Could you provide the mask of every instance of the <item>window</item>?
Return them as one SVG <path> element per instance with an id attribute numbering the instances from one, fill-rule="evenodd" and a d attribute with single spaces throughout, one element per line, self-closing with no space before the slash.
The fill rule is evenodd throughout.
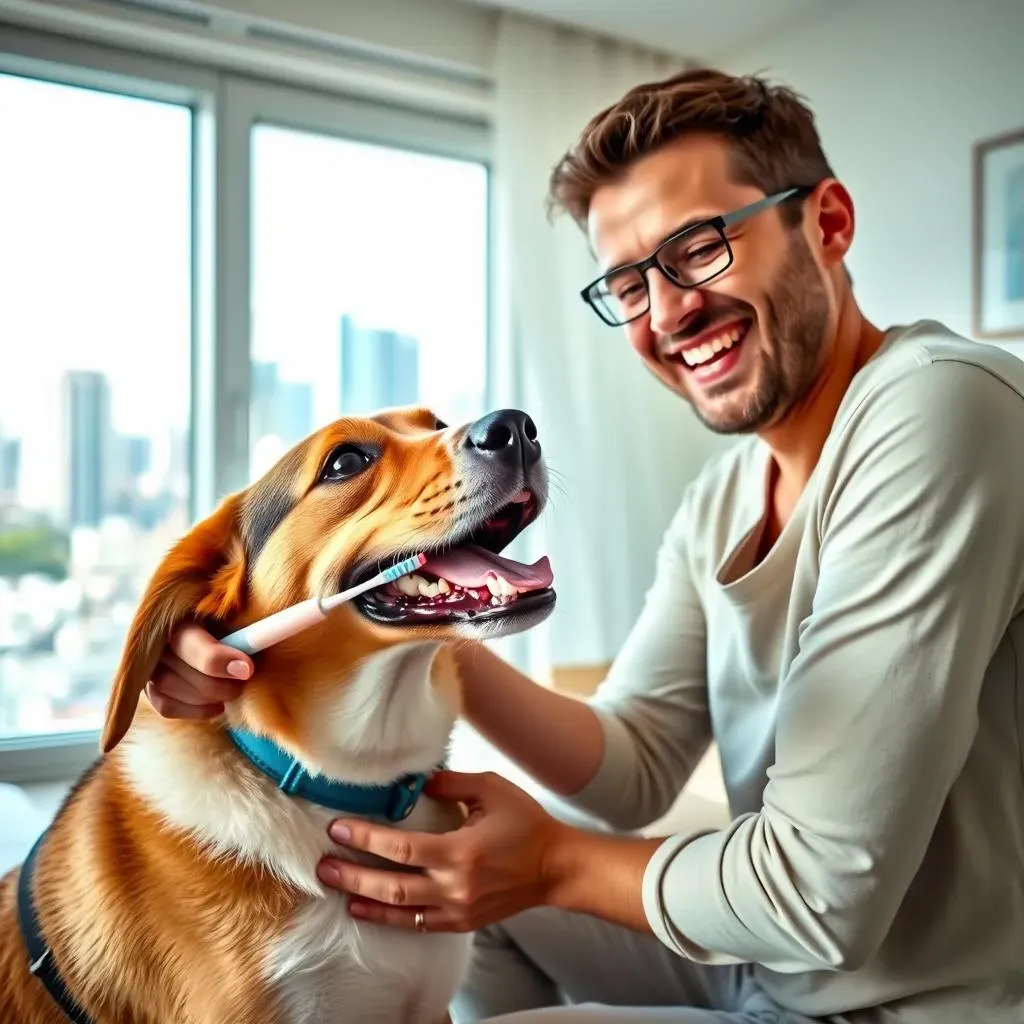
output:
<path id="1" fill-rule="evenodd" d="M 250 424 L 250 476 L 258 476 L 294 442 L 341 413 L 361 415 L 385 407 L 430 401 L 444 420 L 452 423 L 480 415 L 484 406 L 487 275 L 487 174 L 479 163 L 260 124 L 252 132 L 253 313 Z"/>
<path id="2" fill-rule="evenodd" d="M 237 76 L 219 67 L 198 67 L 13 29 L 0 42 L 0 431 L 0 780 L 68 779 L 93 758 L 111 682 L 138 599 L 161 555 L 220 496 L 247 483 L 288 445 L 339 414 L 425 400 L 450 421 L 477 415 L 485 408 L 488 314 L 489 181 L 485 125 Z"/>
<path id="3" fill-rule="evenodd" d="M 190 194 L 192 111 L 187 107 L 10 75 L 0 75 L 0 280 L 5 294 L 0 309 L 5 368 L 0 378 L 0 737 L 98 729 L 130 616 L 159 555 L 188 525 L 191 315 Z"/>

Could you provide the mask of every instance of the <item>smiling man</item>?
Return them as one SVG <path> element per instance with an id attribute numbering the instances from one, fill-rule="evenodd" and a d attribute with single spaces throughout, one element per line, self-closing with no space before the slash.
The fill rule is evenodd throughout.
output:
<path id="1" fill-rule="evenodd" d="M 610 331 L 619 330 L 653 374 L 692 407 L 710 430 L 740 436 L 688 486 L 662 541 L 654 579 L 638 621 L 597 694 L 585 703 L 537 686 L 480 646 L 461 649 L 465 716 L 479 731 L 547 788 L 612 827 L 590 831 L 559 822 L 505 780 L 440 772 L 428 791 L 470 807 L 468 825 L 447 837 L 424 836 L 351 820 L 334 825 L 334 839 L 423 869 L 399 874 L 325 859 L 320 878 L 350 894 L 353 914 L 397 928 L 477 931 L 472 972 L 453 1009 L 457 1021 L 753 1022 L 996 1024 L 1024 1021 L 1024 619 L 1024 363 L 995 348 L 974 344 L 930 320 L 878 329 L 859 310 L 844 263 L 854 239 L 854 204 L 822 153 L 811 113 L 790 90 L 708 69 L 638 88 L 594 118 L 553 173 L 551 198 L 585 230 L 600 270 L 582 296 Z M 194 627 L 179 633 L 150 695 L 165 714 L 208 715 L 230 694 L 222 677 L 237 655 Z M 712 740 L 720 752 L 732 819 L 723 829 L 651 839 L 630 834 L 666 813 Z"/>

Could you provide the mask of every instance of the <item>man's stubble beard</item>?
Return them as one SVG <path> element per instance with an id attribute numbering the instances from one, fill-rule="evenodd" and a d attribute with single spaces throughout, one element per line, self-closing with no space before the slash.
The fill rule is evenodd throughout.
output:
<path id="1" fill-rule="evenodd" d="M 809 391 L 818 376 L 820 355 L 824 346 L 829 317 L 829 302 L 820 274 L 802 234 L 796 229 L 786 258 L 766 299 L 768 332 L 761 332 L 762 346 L 754 373 L 754 382 L 740 410 L 723 409 L 721 416 L 703 407 L 701 400 L 725 398 L 739 386 L 727 382 L 697 394 L 697 401 L 687 395 L 699 419 L 712 431 L 719 434 L 752 433 L 773 422 Z"/>

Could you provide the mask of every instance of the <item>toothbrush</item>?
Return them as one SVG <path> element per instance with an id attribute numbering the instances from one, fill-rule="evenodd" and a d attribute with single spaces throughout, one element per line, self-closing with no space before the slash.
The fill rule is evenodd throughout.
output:
<path id="1" fill-rule="evenodd" d="M 241 628 L 222 638 L 219 642 L 251 655 L 298 633 L 324 620 L 329 611 L 369 590 L 393 581 L 423 565 L 427 560 L 427 556 L 421 553 L 405 560 L 362 583 L 334 595 L 308 599 Z"/>

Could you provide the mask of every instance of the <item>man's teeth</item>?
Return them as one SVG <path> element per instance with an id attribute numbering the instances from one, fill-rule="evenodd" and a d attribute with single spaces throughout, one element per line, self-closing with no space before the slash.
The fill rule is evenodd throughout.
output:
<path id="1" fill-rule="evenodd" d="M 407 574 L 397 579 L 394 584 L 402 595 L 409 597 L 434 598 L 456 592 L 464 592 L 477 599 L 483 596 L 483 588 L 476 589 L 464 588 L 457 584 L 453 584 L 442 578 L 432 582 L 417 574 Z M 520 591 L 500 575 L 493 575 L 488 577 L 486 586 L 493 598 L 516 595 Z"/>
<path id="2" fill-rule="evenodd" d="M 717 354 L 730 348 L 743 337 L 746 327 L 735 327 L 696 347 L 682 350 L 682 356 L 686 364 L 691 367 L 700 365 L 710 360 Z"/>

